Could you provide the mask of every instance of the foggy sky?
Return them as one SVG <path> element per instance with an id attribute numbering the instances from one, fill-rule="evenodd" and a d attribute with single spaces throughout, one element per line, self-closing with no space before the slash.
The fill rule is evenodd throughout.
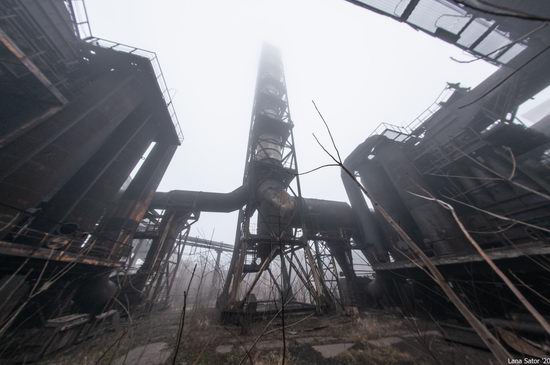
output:
<path id="1" fill-rule="evenodd" d="M 186 139 L 178 150 L 159 188 L 161 192 L 176 189 L 228 192 L 242 184 L 244 164 L 259 52 L 262 42 L 267 41 L 281 48 L 284 63 L 299 166 L 301 172 L 330 162 L 314 141 L 312 132 L 328 141 L 323 126 L 311 103 L 314 99 L 331 127 L 341 153 L 345 156 L 367 137 L 380 122 L 407 124 L 431 104 L 447 82 L 460 82 L 465 86 L 475 86 L 496 69 L 483 61 L 460 65 L 449 58 L 468 59 L 472 58 L 457 48 L 415 30 L 408 26 L 340 0 L 247 0 L 239 1 L 217 0 L 87 0 L 87 6 L 93 35 L 153 51 L 158 54 Z M 347 201 L 338 170 L 332 167 L 302 177 L 302 190 L 305 197 Z M 208 238 L 233 243 L 237 214 L 203 214 L 191 234 Z"/>

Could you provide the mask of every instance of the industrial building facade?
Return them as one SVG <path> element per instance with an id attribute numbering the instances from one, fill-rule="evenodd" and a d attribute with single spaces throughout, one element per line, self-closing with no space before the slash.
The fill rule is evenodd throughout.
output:
<path id="1" fill-rule="evenodd" d="M 2 304 L 2 332 L 9 331 L 24 317 L 33 318 L 26 323 L 32 325 L 69 313 L 72 298 L 83 310 L 101 313 L 113 293 L 108 277 L 112 270 L 121 267 L 132 252 L 132 238 L 174 153 L 182 138 L 177 119 L 171 105 L 159 64 L 154 53 L 89 37 L 81 40 L 72 2 L 54 1 L 7 1 L 0 4 L 1 19 L 0 30 L 2 60 L 0 66 L 2 115 L 1 148 L 2 173 L 0 193 L 2 298 L 11 298 Z M 19 306 L 21 312 L 15 317 L 13 310 Z"/>

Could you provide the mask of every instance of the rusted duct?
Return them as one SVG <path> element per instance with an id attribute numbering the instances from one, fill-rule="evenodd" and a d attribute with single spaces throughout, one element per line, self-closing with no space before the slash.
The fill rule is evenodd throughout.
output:
<path id="1" fill-rule="evenodd" d="M 383 237 L 379 226 L 374 215 L 370 210 L 366 202 L 360 187 L 346 172 L 342 170 L 341 177 L 356 220 L 359 231 L 355 238 L 358 244 L 365 255 L 369 259 L 373 259 L 373 252 L 369 251 L 373 247 L 375 259 L 381 262 L 386 262 L 388 259 L 386 250 L 384 248 Z M 344 161 L 344 166 L 353 173 L 357 170 L 369 155 L 380 138 L 379 134 L 369 137 L 352 152 Z"/>
<path id="2" fill-rule="evenodd" d="M 288 130 L 281 128 L 273 128 L 282 122 L 276 113 L 272 112 L 268 109 L 263 109 L 263 113 L 271 116 L 253 127 L 258 135 L 254 157 L 256 166 L 261 166 L 256 170 L 255 191 L 258 210 L 257 235 L 264 237 L 280 238 L 283 234 L 282 230 L 288 230 L 294 212 L 297 206 L 296 201 L 286 191 L 287 185 L 283 174 L 271 173 L 269 169 L 272 165 L 275 171 L 283 168 L 283 150 L 284 142 L 288 136 Z M 270 83 L 264 83 L 263 93 L 279 99 L 282 95 L 276 87 L 271 87 Z M 264 260 L 269 256 L 271 248 L 264 246 L 259 251 L 259 256 Z"/>
<path id="3" fill-rule="evenodd" d="M 273 210 L 278 212 L 283 219 L 289 217 L 296 208 L 296 200 L 288 194 L 283 183 L 274 179 L 269 179 L 259 184 L 256 192 L 257 198 L 260 204 L 265 203 Z"/>
<path id="4" fill-rule="evenodd" d="M 150 208 L 172 208 L 180 210 L 212 212 L 229 212 L 237 210 L 249 202 L 250 197 L 254 197 L 259 211 L 258 234 L 268 236 L 272 232 L 277 232 L 281 226 L 286 227 L 296 227 L 301 225 L 301 216 L 297 210 L 300 206 L 298 198 L 291 196 L 286 190 L 287 186 L 284 181 L 284 176 L 276 173 L 270 174 L 262 169 L 248 185 L 244 185 L 229 193 L 219 193 L 177 190 L 163 193 L 157 191 Z M 336 228 L 351 228 L 353 219 L 349 205 L 341 202 L 312 199 L 303 199 L 304 217 L 306 225 L 314 230 Z M 265 168 L 272 165 L 275 170 L 283 168 L 282 157 L 283 141 L 286 137 L 284 129 L 268 128 L 271 124 L 264 122 L 256 144 L 254 160 Z"/>
<path id="5" fill-rule="evenodd" d="M 303 214 L 305 226 L 309 230 L 311 234 L 323 231 L 336 231 L 340 229 L 352 231 L 354 227 L 354 218 L 352 210 L 349 204 L 343 202 L 308 198 L 304 198 L 302 201 Z M 301 218 L 299 214 L 295 214 L 293 221 L 293 226 L 299 226 L 301 223 Z M 295 202 L 295 206 L 298 206 L 297 198 L 294 198 Z"/>
<path id="6" fill-rule="evenodd" d="M 229 193 L 218 193 L 197 191 L 175 190 L 168 192 L 157 192 L 155 195 L 151 204 L 151 208 L 177 208 L 181 210 L 213 212 L 231 212 L 239 209 L 246 204 L 249 194 L 247 185 L 243 185 Z"/>
<path id="7" fill-rule="evenodd" d="M 229 193 L 218 193 L 194 191 L 175 190 L 168 192 L 156 192 L 150 208 L 165 209 L 174 209 L 180 211 L 215 212 L 231 212 L 239 209 L 247 203 L 249 191 L 248 186 L 244 185 Z M 327 200 L 303 198 L 302 201 L 305 223 L 308 228 L 314 230 L 328 230 L 340 228 L 351 230 L 354 224 L 351 208 L 347 203 Z M 301 226 L 301 216 L 297 211 L 299 205 L 298 198 L 290 196 L 271 179 L 269 184 L 260 184 L 257 193 L 263 203 L 268 204 L 283 216 L 292 217 L 291 227 Z"/>

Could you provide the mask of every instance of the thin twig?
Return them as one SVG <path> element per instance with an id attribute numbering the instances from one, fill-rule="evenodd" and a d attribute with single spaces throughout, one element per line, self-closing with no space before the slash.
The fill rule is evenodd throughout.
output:
<path id="1" fill-rule="evenodd" d="M 465 157 L 473 162 L 477 165 L 493 174 L 503 181 L 506 181 L 514 185 L 519 188 L 540 196 L 546 199 L 550 200 L 550 195 L 544 193 L 534 189 L 521 183 L 514 181 L 513 178 L 515 176 L 516 166 L 516 160 L 514 155 L 512 151 L 508 147 L 504 148 L 510 153 L 512 161 L 512 169 L 511 173 L 509 177 L 504 176 L 495 170 L 477 160 L 469 155 L 461 149 L 455 146 L 454 148 L 458 151 Z M 485 180 L 492 180 L 494 179 L 488 178 L 482 178 Z M 471 178 L 470 176 L 466 178 Z"/>
<path id="2" fill-rule="evenodd" d="M 313 169 L 309 170 L 305 172 L 300 173 L 296 173 L 295 176 L 301 176 L 306 175 L 321 169 L 328 167 L 338 167 L 338 164 L 324 164 L 326 165 L 319 166 Z"/>
<path id="3" fill-rule="evenodd" d="M 308 319 L 314 315 L 316 314 L 314 313 L 312 313 L 299 320 L 287 325 L 286 326 L 285 328 L 287 329 L 297 325 L 298 324 Z M 264 336 L 266 336 L 272 333 L 279 331 L 283 329 L 284 328 L 280 327 L 268 331 L 264 333 Z"/>
<path id="4" fill-rule="evenodd" d="M 227 328 L 225 327 L 221 327 L 226 331 L 230 334 L 230 335 L 236 339 L 239 346 L 244 352 L 245 353 L 245 357 L 248 357 L 249 360 L 251 365 L 253 365 L 253 361 L 251 356 L 250 355 L 250 354 L 245 347 L 243 343 L 240 339 L 238 335 L 235 334 Z"/>
<path id="5" fill-rule="evenodd" d="M 523 295 L 504 273 L 500 269 L 488 255 L 484 251 L 466 228 L 461 220 L 458 216 L 453 206 L 443 201 L 432 196 L 425 196 L 410 192 L 409 193 L 420 198 L 438 203 L 441 206 L 447 210 L 450 211 L 455 221 L 464 235 L 478 253 L 489 265 L 508 287 L 516 297 L 539 323 L 544 328 L 546 332 L 550 334 L 550 325 L 544 318 Z"/>
<path id="6" fill-rule="evenodd" d="M 342 159 L 339 152 L 332 134 L 327 122 L 326 121 L 314 101 L 312 99 L 312 102 L 319 115 L 323 122 L 326 128 L 330 138 L 333 146 L 336 152 L 338 159 L 338 161 L 342 162 Z"/>
<path id="7" fill-rule="evenodd" d="M 529 286 L 515 274 L 510 270 L 509 269 L 510 274 L 517 280 L 526 288 L 536 295 L 548 304 L 550 304 L 550 300 L 549 300 L 537 291 Z"/>
<path id="8" fill-rule="evenodd" d="M 484 209 L 475 206 L 459 200 L 443 195 L 443 197 L 470 208 L 484 213 L 499 219 L 517 224 L 524 225 L 528 227 L 550 233 L 550 229 L 536 225 L 528 223 L 529 222 L 522 221 L 504 216 Z M 419 197 L 423 197 L 421 194 Z M 412 193 L 410 194 L 417 195 Z"/>
<path id="9" fill-rule="evenodd" d="M 500 51 L 504 51 L 500 54 L 502 54 L 513 46 L 524 40 L 533 34 L 537 32 L 548 25 L 548 23 L 544 23 L 539 26 L 531 30 L 513 41 L 495 49 L 487 54 L 476 57 L 470 60 L 460 60 L 455 58 L 451 56 L 450 58 L 454 61 L 458 63 L 464 64 L 471 63 L 481 60 L 486 60 L 490 59 L 490 56 Z"/>
<path id="10" fill-rule="evenodd" d="M 112 343 L 107 348 L 100 356 L 96 361 L 95 364 L 98 365 L 100 362 L 105 356 L 109 351 L 119 344 L 123 337 L 127 334 L 128 330 L 128 328 L 126 328 L 116 340 Z"/>
<path id="11" fill-rule="evenodd" d="M 468 8 L 481 12 L 492 15 L 504 17 L 508 17 L 518 19 L 523 19 L 533 21 L 541 21 L 546 22 L 550 21 L 550 18 L 542 16 L 535 14 L 525 13 L 509 7 L 501 6 L 482 0 L 473 1 L 459 0 L 454 0 L 458 3 L 463 5 Z M 480 7 L 475 5 L 472 5 L 477 3 L 483 6 Z"/>
<path id="12" fill-rule="evenodd" d="M 192 365 L 196 365 L 200 363 L 199 362 L 206 349 L 210 344 L 213 340 L 217 339 L 217 336 L 213 336 L 211 337 L 210 337 L 205 345 L 204 345 L 196 359 L 194 360 Z"/>
<path id="13" fill-rule="evenodd" d="M 30 259 L 30 257 L 28 257 L 16 270 L 0 287 L 0 293 L 11 281 L 21 270 L 28 262 Z"/>
<path id="14" fill-rule="evenodd" d="M 313 135 L 318 144 L 333 161 L 339 165 L 342 170 L 346 173 L 370 200 L 372 204 L 387 222 L 409 246 L 413 251 L 421 260 L 433 276 L 436 282 L 442 290 L 476 332 L 498 360 L 505 364 L 511 356 L 508 352 L 491 332 L 487 328 L 470 310 L 457 295 L 447 282 L 439 270 L 426 254 L 420 248 L 406 232 L 389 214 L 384 207 L 377 202 L 363 185 L 358 181 L 354 175 L 343 163 L 340 158 L 336 159 L 319 141 L 314 134 Z M 327 123 L 323 120 L 328 129 Z"/>
<path id="15" fill-rule="evenodd" d="M 187 299 L 188 293 L 190 289 L 191 284 L 194 277 L 195 272 L 197 265 L 198 264 L 195 264 L 191 277 L 189 281 L 188 286 L 186 291 L 184 291 L 184 299 L 182 311 L 176 340 L 176 347 L 174 351 L 174 355 L 172 361 L 172 365 L 175 365 L 176 363 L 177 356 L 179 351 L 184 328 L 186 309 Z"/>
<path id="16" fill-rule="evenodd" d="M 246 350 L 246 354 L 241 359 L 238 365 L 242 365 L 244 361 L 247 357 L 250 357 L 250 353 L 254 348 L 259 340 L 264 336 L 267 331 L 267 329 L 276 318 L 278 317 L 282 310 L 282 307 L 270 320 L 266 325 L 260 334 L 261 335 L 258 335 L 253 343 L 250 347 L 250 348 Z"/>
<path id="17" fill-rule="evenodd" d="M 540 56 L 550 48 L 550 46 L 547 46 L 538 52 L 528 60 L 520 65 L 520 66 L 516 68 L 505 77 L 488 90 L 478 97 L 471 101 L 458 107 L 458 109 L 462 109 L 472 105 L 476 103 L 488 95 L 514 76 L 521 70 Z M 460 1 L 456 0 L 454 1 Z"/>

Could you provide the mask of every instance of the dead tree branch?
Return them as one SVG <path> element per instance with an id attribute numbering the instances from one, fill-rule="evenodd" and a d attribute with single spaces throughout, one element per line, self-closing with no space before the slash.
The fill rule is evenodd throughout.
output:
<path id="1" fill-rule="evenodd" d="M 515 186 L 522 189 L 542 197 L 550 201 L 550 195 L 539 191 L 532 188 L 523 184 L 513 180 L 516 174 L 516 170 L 517 166 L 515 157 L 512 150 L 505 146 L 506 151 L 510 154 L 512 163 L 512 168 L 511 172 L 509 176 L 505 176 L 474 158 L 469 155 L 461 149 L 457 147 L 453 147 L 458 151 L 466 158 L 470 160 L 474 163 L 492 174 L 496 176 L 496 178 L 480 178 L 487 180 L 499 180 L 506 181 Z M 464 176 L 463 178 L 473 178 Z"/>
<path id="2" fill-rule="evenodd" d="M 519 282 L 526 288 L 541 299 L 548 304 L 550 304 L 550 300 L 549 300 L 537 291 L 531 287 L 529 286 L 515 274 L 510 270 L 509 269 L 509 273 Z"/>
<path id="3" fill-rule="evenodd" d="M 370 200 L 372 204 L 386 221 L 407 244 L 420 259 L 430 272 L 436 282 L 442 290 L 484 342 L 499 362 L 506 363 L 511 356 L 508 352 L 493 334 L 488 329 L 470 310 L 452 289 L 436 266 L 405 231 L 389 214 L 385 209 L 356 178 L 354 174 L 344 165 L 340 157 L 337 159 L 322 145 L 313 133 L 313 136 L 319 145 L 328 156 L 345 172 Z M 316 108 L 328 131 L 331 137 L 330 129 L 319 111 L 317 107 Z M 334 150 L 338 151 L 333 139 Z"/>
<path id="4" fill-rule="evenodd" d="M 534 229 L 539 230 L 550 233 L 550 229 L 531 224 L 527 222 L 522 221 L 511 218 L 486 210 L 456 199 L 444 195 L 443 197 L 470 208 L 489 215 L 502 220 L 517 224 L 523 225 Z M 421 197 L 423 196 L 418 196 Z M 431 200 L 433 199 L 428 199 Z"/>
<path id="5" fill-rule="evenodd" d="M 178 353 L 180 348 L 182 336 L 183 336 L 183 332 L 185 320 L 186 308 L 188 292 L 189 292 L 192 281 L 193 280 L 197 264 L 195 264 L 192 274 L 189 281 L 187 289 L 184 293 L 184 299 L 182 311 L 176 341 L 176 347 L 174 351 L 174 355 L 172 361 L 172 365 L 176 365 L 176 361 Z"/>
<path id="6" fill-rule="evenodd" d="M 425 196 L 411 192 L 408 193 L 423 199 L 435 202 L 445 209 L 450 211 L 455 221 L 466 238 L 478 253 L 498 276 L 499 276 L 517 298 L 546 331 L 546 332 L 550 334 L 550 325 L 544 318 L 531 304 L 523 295 L 511 281 L 485 252 L 471 235 L 462 222 L 452 205 L 434 197 L 430 193 L 430 196 Z"/>

